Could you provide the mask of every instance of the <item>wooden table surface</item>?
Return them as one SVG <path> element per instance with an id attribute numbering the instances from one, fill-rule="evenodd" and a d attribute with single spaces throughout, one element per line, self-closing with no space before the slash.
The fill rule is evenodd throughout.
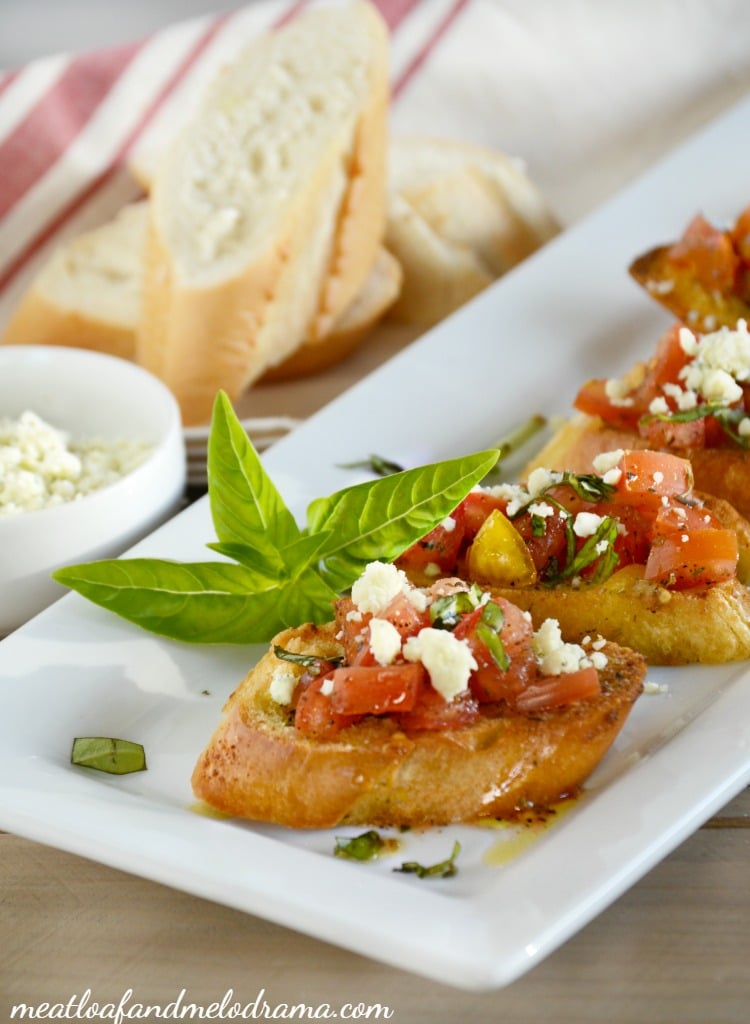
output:
<path id="1" fill-rule="evenodd" d="M 132 988 L 131 1001 L 166 1006 L 185 988 L 185 999 L 207 1008 L 231 989 L 237 1002 L 251 1003 L 262 990 L 271 1008 L 284 1003 L 386 1004 L 399 1024 L 450 1022 L 608 1022 L 612 1024 L 746 1024 L 750 1019 L 750 793 L 748 789 L 589 925 L 531 972 L 504 990 L 479 995 L 448 988 L 314 940 L 268 922 L 8 834 L 0 833 L 0 1022 L 10 1021 L 14 1004 L 67 1003 L 90 988 L 92 1000 L 117 1002 Z"/>

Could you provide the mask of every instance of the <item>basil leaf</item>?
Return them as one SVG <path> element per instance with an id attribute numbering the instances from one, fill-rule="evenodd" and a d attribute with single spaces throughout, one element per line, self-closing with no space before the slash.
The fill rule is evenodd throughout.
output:
<path id="1" fill-rule="evenodd" d="M 304 620 L 293 621 L 297 609 L 317 610 L 317 621 L 321 622 L 321 606 L 328 601 L 326 612 L 330 615 L 331 590 L 320 579 L 310 582 L 310 593 L 296 596 L 297 587 L 289 588 L 296 597 L 290 601 L 283 601 L 284 589 L 244 566 L 217 562 L 201 563 L 181 563 L 149 559 L 108 560 L 63 568 L 53 573 L 53 578 L 95 603 L 156 634 L 181 641 L 212 644 L 264 642 L 281 629 Z"/>
<path id="2" fill-rule="evenodd" d="M 479 606 L 484 592 L 474 583 L 469 591 L 461 591 L 438 598 L 429 605 L 429 615 L 431 624 L 434 628 L 452 630 L 458 625 L 463 615 L 472 612 Z"/>
<path id="3" fill-rule="evenodd" d="M 370 830 L 355 837 L 349 838 L 335 837 L 334 856 L 362 861 L 375 859 L 386 845 L 386 843 L 376 830 Z"/>
<path id="4" fill-rule="evenodd" d="M 207 461 L 207 474 L 210 508 L 217 537 L 220 542 L 246 544 L 269 551 L 286 546 L 298 537 L 300 532 L 294 519 L 264 468 L 251 442 L 235 413 L 231 403 L 224 392 L 219 392 L 215 401 L 208 444 Z"/>
<path id="5" fill-rule="evenodd" d="M 566 484 L 572 488 L 576 495 L 584 500 L 596 502 L 609 499 L 614 493 L 616 488 L 612 485 L 605 483 L 601 476 L 594 474 L 577 474 L 567 471 L 562 474 L 561 484 Z"/>
<path id="6" fill-rule="evenodd" d="M 236 542 L 231 543 L 213 542 L 206 545 L 209 549 L 221 554 L 256 572 L 258 575 L 267 577 L 272 586 L 281 578 L 287 575 L 284 559 L 277 550 L 259 549 L 253 546 Z"/>
<path id="7" fill-rule="evenodd" d="M 141 744 L 126 740 L 102 737 L 79 737 L 74 739 L 70 759 L 72 764 L 97 770 L 110 774 L 122 775 L 147 770 L 144 748 Z"/>
<path id="8" fill-rule="evenodd" d="M 332 536 L 319 553 L 322 563 L 321 570 L 333 587 L 343 590 L 351 585 L 366 564 L 374 560 L 392 561 L 449 515 L 496 462 L 498 453 L 492 450 L 414 469 L 345 489 L 325 498 L 316 499 L 308 508 L 308 529 L 311 534 L 328 530 Z"/>
<path id="9" fill-rule="evenodd" d="M 310 655 L 289 651 L 278 645 L 273 645 L 273 654 L 279 659 L 308 668 L 314 669 L 318 671 L 322 663 L 329 663 L 338 666 L 344 664 L 344 657 L 323 657 L 316 655 Z"/>
<path id="10" fill-rule="evenodd" d="M 397 872 L 410 873 L 416 874 L 420 878 L 437 877 L 444 878 L 451 877 L 457 874 L 458 869 L 455 862 L 460 852 L 461 847 L 459 842 L 455 841 L 450 857 L 444 861 L 438 863 L 427 867 L 413 861 L 409 862 L 405 862 L 399 867 L 393 870 Z"/>

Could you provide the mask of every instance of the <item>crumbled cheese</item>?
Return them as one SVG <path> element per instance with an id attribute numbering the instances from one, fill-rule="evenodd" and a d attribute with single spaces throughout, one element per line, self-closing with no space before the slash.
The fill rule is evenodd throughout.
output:
<path id="1" fill-rule="evenodd" d="M 694 392 L 709 402 L 721 405 L 730 405 L 739 400 L 743 394 L 740 383 L 750 380 L 750 337 L 745 320 L 739 320 L 735 329 L 723 327 L 697 338 L 687 327 L 680 330 L 680 344 L 691 360 L 680 372 L 680 379 L 685 382 L 686 390 Z"/>
<path id="2" fill-rule="evenodd" d="M 594 469 L 601 477 L 604 483 L 612 486 L 616 486 L 622 478 L 622 470 L 619 465 L 624 454 L 623 449 L 610 450 L 612 451 L 603 452 L 593 458 L 592 463 Z"/>
<path id="3" fill-rule="evenodd" d="M 657 396 L 649 403 L 649 412 L 653 414 L 665 414 L 669 412 L 669 406 L 664 396 Z"/>
<path id="4" fill-rule="evenodd" d="M 333 693 L 334 687 L 334 681 L 332 677 L 327 677 L 329 678 L 324 679 L 320 686 L 320 690 L 319 692 L 325 696 L 329 696 Z"/>
<path id="5" fill-rule="evenodd" d="M 375 659 L 381 666 L 386 666 L 392 663 L 401 649 L 401 636 L 397 628 L 387 620 L 373 617 L 369 623 L 370 635 L 369 640 L 370 648 Z"/>
<path id="6" fill-rule="evenodd" d="M 32 412 L 26 411 L 17 419 L 0 419 L 0 517 L 46 508 L 76 500 L 113 483 L 136 468 L 147 456 L 151 446 L 132 440 L 107 441 L 94 439 L 72 441 L 66 432 L 56 429 Z"/>
<path id="7" fill-rule="evenodd" d="M 590 512 L 578 512 L 573 523 L 573 532 L 580 538 L 588 537 L 594 535 L 605 518 Z"/>
<path id="8" fill-rule="evenodd" d="M 439 577 L 442 573 L 441 567 L 435 562 L 431 562 L 426 564 L 423 570 L 425 576 L 434 578 Z"/>
<path id="9" fill-rule="evenodd" d="M 632 405 L 634 400 L 630 393 L 630 386 L 626 380 L 618 378 L 610 378 L 605 383 L 605 394 L 613 406 L 626 407 Z"/>
<path id="10" fill-rule="evenodd" d="M 643 691 L 644 695 L 651 695 L 664 694 L 669 692 L 668 686 L 665 684 L 660 684 L 647 680 L 643 686 Z"/>
<path id="11" fill-rule="evenodd" d="M 286 669 L 281 668 L 277 668 L 272 675 L 269 688 L 269 693 L 272 699 L 277 703 L 285 706 L 291 704 L 293 693 L 297 683 L 297 676 L 293 673 Z"/>
<path id="12" fill-rule="evenodd" d="M 399 593 L 408 593 L 413 589 L 405 573 L 392 564 L 375 561 L 367 565 L 361 575 L 352 586 L 351 594 L 354 605 L 359 612 L 380 614 Z"/>
<path id="13" fill-rule="evenodd" d="M 433 687 L 448 703 L 468 688 L 470 673 L 478 668 L 477 664 L 467 643 L 457 638 L 449 631 L 428 627 L 421 630 L 416 636 L 408 638 L 403 648 L 404 657 L 411 662 L 421 662 L 427 670 Z"/>
<path id="14" fill-rule="evenodd" d="M 558 620 L 548 618 L 532 636 L 532 646 L 543 675 L 558 675 L 575 671 L 593 665 L 598 669 L 607 666 L 607 656 L 598 650 L 589 656 L 581 645 L 563 642 Z"/>
<path id="15" fill-rule="evenodd" d="M 456 520 L 451 516 L 449 516 L 444 519 L 440 525 L 446 532 L 450 533 L 454 531 L 456 526 Z"/>
<path id="16" fill-rule="evenodd" d="M 527 490 L 530 497 L 534 498 L 544 491 L 561 482 L 562 478 L 562 474 L 542 467 L 538 467 L 531 472 L 527 481 Z"/>
<path id="17" fill-rule="evenodd" d="M 528 512 L 532 515 L 545 518 L 555 515 L 555 509 L 550 505 L 544 502 L 534 502 L 528 506 Z"/>

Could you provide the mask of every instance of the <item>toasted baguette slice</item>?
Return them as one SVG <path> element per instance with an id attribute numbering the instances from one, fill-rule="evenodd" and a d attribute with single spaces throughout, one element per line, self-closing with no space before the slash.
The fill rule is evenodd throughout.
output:
<path id="1" fill-rule="evenodd" d="M 103 351 L 126 359 L 135 356 L 135 333 L 139 314 L 142 286 L 142 270 L 147 221 L 145 202 L 125 206 L 112 221 L 77 237 L 59 247 L 36 277 L 16 308 L 3 334 L 2 343 L 60 345 Z"/>
<path id="2" fill-rule="evenodd" d="M 236 398 L 249 384 L 290 355 L 303 338 L 321 338 L 360 291 L 374 263 L 384 230 L 388 39 L 386 25 L 371 5 L 357 2 L 351 6 L 311 10 L 275 33 L 254 42 L 220 74 L 196 113 L 160 160 L 151 195 L 142 316 L 137 345 L 138 361 L 163 379 L 178 398 L 185 423 L 207 422 L 218 388 Z"/>
<path id="3" fill-rule="evenodd" d="M 648 449 L 654 445 L 636 433 L 608 425 L 598 418 L 582 413 L 565 422 L 524 471 L 525 475 L 538 466 L 545 466 L 551 469 L 566 469 L 576 472 L 592 472 L 594 458 L 602 452 L 624 449 Z M 669 449 L 671 453 L 689 460 L 693 468 L 695 490 L 726 499 L 745 519 L 750 519 L 750 451 L 738 447 L 722 449 Z"/>
<path id="4" fill-rule="evenodd" d="M 461 142 L 422 138 L 392 138 L 389 151 L 389 203 L 386 243 L 402 265 L 405 274 L 402 292 L 391 312 L 394 317 L 409 323 L 432 324 L 445 317 L 539 247 L 558 231 L 558 226 L 542 196 L 518 162 L 501 152 Z"/>
<path id="5" fill-rule="evenodd" d="M 616 642 L 638 650 L 650 663 L 659 665 L 718 664 L 750 658 L 750 590 L 738 580 L 684 591 L 671 590 L 643 578 L 643 566 L 629 565 L 616 572 L 604 583 L 573 586 L 500 588 L 495 591 L 530 613 L 536 627 L 552 614 L 558 619 L 563 634 L 573 643 L 588 635 L 599 632 Z"/>
<path id="6" fill-rule="evenodd" d="M 539 712 L 527 717 L 492 704 L 494 710 L 475 725 L 439 732 L 425 731 L 405 734 L 387 717 L 368 717 L 344 730 L 336 741 L 315 741 L 302 736 L 290 722 L 288 710 L 273 701 L 268 690 L 275 669 L 282 664 L 285 671 L 303 669 L 278 660 L 271 649 L 229 698 L 223 721 L 197 762 L 191 781 L 196 795 L 228 815 L 301 828 L 327 828 L 347 824 L 383 826 L 427 826 L 511 815 L 527 802 L 543 807 L 578 789 L 610 747 L 642 689 L 646 662 L 637 654 L 608 643 L 604 649 L 609 664 L 600 674 L 603 694 L 557 710 Z M 321 627 L 310 625 L 284 631 L 273 641 L 287 650 L 326 657 L 342 653 L 332 624 Z"/>
<path id="7" fill-rule="evenodd" d="M 13 344 L 44 344 L 88 348 L 127 358 L 134 358 L 142 297 L 144 256 L 148 219 L 147 200 L 126 206 L 110 221 L 60 247 L 38 275 L 19 304 L 6 329 L 2 342 Z M 364 339 L 394 301 L 400 288 L 402 276 L 398 262 L 382 247 L 378 250 L 374 265 L 361 290 L 327 334 L 316 341 L 305 340 L 291 356 L 264 376 L 268 380 L 285 380 L 322 371 L 344 358 Z"/>

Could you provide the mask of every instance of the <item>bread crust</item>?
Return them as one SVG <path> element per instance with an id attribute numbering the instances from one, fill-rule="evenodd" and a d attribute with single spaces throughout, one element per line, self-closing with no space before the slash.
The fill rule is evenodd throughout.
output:
<path id="1" fill-rule="evenodd" d="M 1 340 L 2 344 L 19 345 L 25 344 L 44 345 L 57 345 L 105 352 L 122 358 L 133 359 L 135 352 L 135 336 L 131 327 L 119 325 L 110 320 L 95 319 L 73 308 L 66 308 L 57 303 L 51 302 L 39 289 L 31 288 L 23 297 L 14 311 Z"/>
<path id="2" fill-rule="evenodd" d="M 225 717 L 196 764 L 191 781 L 196 795 L 227 815 L 300 828 L 329 828 L 341 825 L 423 826 L 475 821 L 484 817 L 509 817 L 529 802 L 544 807 L 579 788 L 610 747 L 642 689 L 646 665 L 637 653 L 609 644 L 604 648 L 609 664 L 600 674 L 603 695 L 562 708 L 525 716 L 496 704 L 477 724 L 440 732 L 403 732 L 391 718 L 369 716 L 342 731 L 335 741 L 318 741 L 304 737 L 291 725 L 288 712 L 269 697 L 269 684 L 276 667 L 294 671 L 296 666 L 278 660 L 271 649 L 232 694 L 225 708 Z M 341 652 L 332 623 L 321 627 L 310 625 L 284 631 L 272 641 L 288 650 L 330 656 Z"/>

